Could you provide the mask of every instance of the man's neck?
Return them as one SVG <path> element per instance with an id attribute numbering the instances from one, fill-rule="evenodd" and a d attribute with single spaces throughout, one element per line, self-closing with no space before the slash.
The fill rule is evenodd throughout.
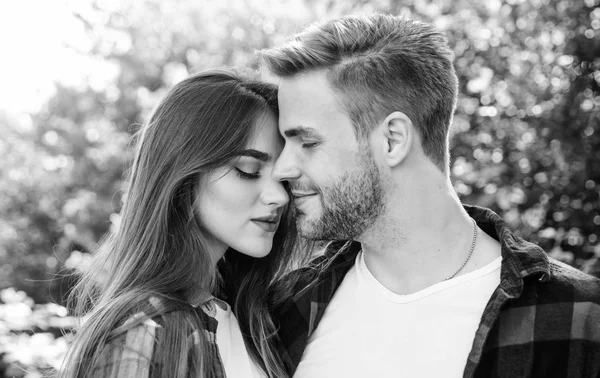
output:
<path id="1" fill-rule="evenodd" d="M 360 239 L 365 257 L 365 262 L 369 270 L 378 281 L 396 294 L 407 294 L 416 292 L 444 280 L 458 270 L 468 257 L 474 234 L 474 224 L 462 206 L 448 180 L 447 184 L 430 185 L 416 189 L 421 193 L 411 193 L 407 196 L 394 196 L 403 199 L 389 204 L 387 212 Z M 494 244 L 492 238 L 479 230 L 479 236 L 472 256 L 458 275 L 474 270 L 488 263 L 501 254 L 499 244 Z"/>

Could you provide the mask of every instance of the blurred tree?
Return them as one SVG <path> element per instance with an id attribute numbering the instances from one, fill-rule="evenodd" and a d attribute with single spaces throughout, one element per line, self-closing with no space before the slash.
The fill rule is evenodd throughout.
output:
<path id="1" fill-rule="evenodd" d="M 57 86 L 56 93 L 39 112 L 16 120 L 0 114 L 0 154 L 0 256 L 0 287 L 14 286 L 27 292 L 37 302 L 60 301 L 69 280 L 60 279 L 60 273 L 77 266 L 118 217 L 125 170 L 130 162 L 129 139 L 167 88 L 190 73 L 212 66 L 228 65 L 256 67 L 254 50 L 277 44 L 312 21 L 333 18 L 350 13 L 377 11 L 403 15 L 433 23 L 445 32 L 454 51 L 460 83 L 460 95 L 452 133 L 452 174 L 456 189 L 466 203 L 485 205 L 499 212 L 520 235 L 543 246 L 553 256 L 600 277 L 600 197 L 600 140 L 600 37 L 600 11 L 597 0 L 516 0 L 475 3 L 469 1 L 419 0 L 408 2 L 393 0 L 354 1 L 328 0 L 301 0 L 289 1 L 229 0 L 209 2 L 143 0 L 139 2 L 73 4 L 74 15 L 81 21 L 90 44 L 80 51 L 98 62 L 85 83 L 79 86 Z"/>

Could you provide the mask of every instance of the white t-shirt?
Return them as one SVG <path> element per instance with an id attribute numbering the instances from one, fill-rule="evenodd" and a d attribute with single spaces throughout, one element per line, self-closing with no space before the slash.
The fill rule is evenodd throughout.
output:
<path id="1" fill-rule="evenodd" d="M 501 257 L 475 271 L 438 283 L 418 292 L 407 295 L 398 295 L 387 289 L 374 278 L 366 266 L 362 252 L 357 257 L 355 265 L 350 269 L 328 306 L 320 323 L 310 338 L 294 377 L 298 378 L 341 377 L 347 378 L 358 377 L 461 377 L 484 309 L 500 280 Z"/>
<path id="2" fill-rule="evenodd" d="M 215 318 L 218 322 L 216 337 L 217 343 L 227 378 L 266 378 L 266 375 L 259 366 L 257 366 L 251 358 L 245 346 L 243 338 L 238 322 L 229 305 L 222 301 L 217 301 Z"/>

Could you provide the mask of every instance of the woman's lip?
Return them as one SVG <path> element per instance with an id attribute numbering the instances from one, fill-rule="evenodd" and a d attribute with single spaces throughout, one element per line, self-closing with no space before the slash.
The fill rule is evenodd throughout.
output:
<path id="1" fill-rule="evenodd" d="M 252 219 L 252 223 L 253 222 L 259 227 L 264 230 L 268 232 L 274 232 L 277 230 L 278 224 L 277 222 L 273 222 L 263 221 L 255 219 Z"/>
<path id="2" fill-rule="evenodd" d="M 280 219 L 280 216 L 278 215 L 270 215 L 268 216 L 258 217 L 250 219 L 253 221 L 260 221 L 267 222 L 278 223 Z"/>

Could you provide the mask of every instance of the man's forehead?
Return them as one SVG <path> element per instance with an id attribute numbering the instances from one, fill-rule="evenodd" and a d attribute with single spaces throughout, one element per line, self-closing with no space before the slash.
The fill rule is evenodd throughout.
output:
<path id="1" fill-rule="evenodd" d="M 352 129 L 352 122 L 346 109 L 341 103 L 338 92 L 334 91 L 327 80 L 326 71 L 311 71 L 289 77 L 282 78 L 279 84 L 279 130 L 282 135 L 289 137 L 293 135 L 303 137 L 314 137 L 344 133 Z M 313 129 L 312 133 L 304 132 Z"/>
<path id="2" fill-rule="evenodd" d="M 285 98 L 290 98 L 297 97 L 307 99 L 321 98 L 325 98 L 333 95 L 333 91 L 329 83 L 326 78 L 324 71 L 309 71 L 311 72 L 302 73 L 287 77 L 281 78 L 279 82 L 279 93 Z"/>
<path id="3" fill-rule="evenodd" d="M 279 89 L 279 95 L 280 119 L 288 120 L 291 117 L 299 117 L 308 118 L 325 116 L 332 112 L 337 112 L 341 110 L 338 102 L 333 91 L 325 80 L 316 74 L 305 74 L 281 79 Z"/>

